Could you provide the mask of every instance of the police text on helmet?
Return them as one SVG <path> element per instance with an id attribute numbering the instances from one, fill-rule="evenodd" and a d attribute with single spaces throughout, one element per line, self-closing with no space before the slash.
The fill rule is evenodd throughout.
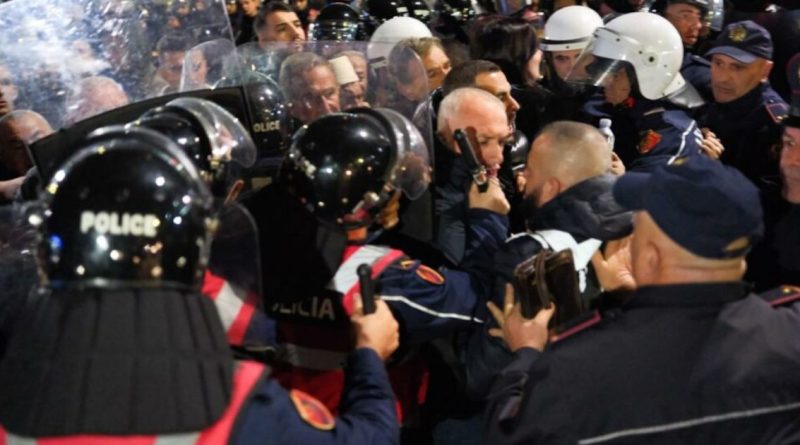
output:
<path id="1" fill-rule="evenodd" d="M 81 212 L 80 229 L 82 233 L 88 233 L 91 229 L 102 235 L 106 234 L 128 236 L 135 236 L 151 238 L 155 237 L 157 233 L 156 230 L 161 223 L 156 215 L 150 214 L 106 212 L 102 211 L 97 212 L 89 211 Z"/>

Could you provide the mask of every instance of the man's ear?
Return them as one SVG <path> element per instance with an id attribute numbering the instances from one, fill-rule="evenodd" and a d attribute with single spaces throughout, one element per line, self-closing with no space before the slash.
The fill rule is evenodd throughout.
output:
<path id="1" fill-rule="evenodd" d="M 774 65 L 775 64 L 771 61 L 765 61 L 764 65 L 762 67 L 762 81 L 767 81 L 770 73 Z"/>
<path id="2" fill-rule="evenodd" d="M 545 181 L 541 189 L 541 192 L 539 196 L 539 201 L 538 205 L 541 206 L 553 199 L 561 193 L 562 193 L 565 188 L 562 182 L 558 178 L 554 177 L 551 177 Z"/>

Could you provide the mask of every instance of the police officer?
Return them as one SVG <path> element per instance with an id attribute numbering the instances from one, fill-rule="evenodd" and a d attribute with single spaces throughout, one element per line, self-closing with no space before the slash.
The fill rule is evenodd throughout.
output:
<path id="1" fill-rule="evenodd" d="M 779 123 L 787 115 L 788 105 L 770 86 L 767 78 L 773 66 L 771 61 L 773 50 L 771 37 L 765 29 L 751 21 L 731 23 L 722 32 L 707 55 L 711 57 L 711 84 L 714 100 L 707 108 L 700 120 L 701 126 L 706 127 L 718 137 L 724 148 L 720 158 L 722 162 L 737 168 L 762 189 L 777 176 L 777 157 L 773 147 L 779 140 L 781 129 Z"/>
<path id="2" fill-rule="evenodd" d="M 575 273 L 580 283 L 580 291 L 587 308 L 600 295 L 600 286 L 589 261 L 603 242 L 622 238 L 631 232 L 631 214 L 623 210 L 610 196 L 614 178 L 607 174 L 611 162 L 609 146 L 603 136 L 593 127 L 578 122 L 561 121 L 547 125 L 534 141 L 525 170 L 526 184 L 523 206 L 528 230 L 514 235 L 497 251 L 493 267 L 495 276 L 492 298 L 498 299 L 503 295 L 506 283 L 515 283 L 515 267 L 545 249 L 556 251 L 570 249 L 575 259 Z M 488 335 L 488 329 L 496 326 L 488 321 L 485 329 L 476 332 L 471 341 L 467 362 L 469 392 L 474 399 L 484 400 L 494 377 L 514 356 L 500 341 Z"/>
<path id="3" fill-rule="evenodd" d="M 503 334 L 516 358 L 495 380 L 489 399 L 487 440 L 491 443 L 651 443 L 793 443 L 800 438 L 798 426 L 800 379 L 793 371 L 800 362 L 800 350 L 797 346 L 799 294 L 774 304 L 748 292 L 748 286 L 740 281 L 745 267 L 744 255 L 763 232 L 758 190 L 736 170 L 704 157 L 686 158 L 648 174 L 628 173 L 613 186 L 615 199 L 636 212 L 630 250 L 633 276 L 639 288 L 619 313 L 588 324 L 567 339 L 547 345 L 547 324 L 553 309 L 543 310 L 530 320 L 523 319 L 513 301 L 513 292 L 508 292 L 503 318 Z"/>
<path id="4" fill-rule="evenodd" d="M 107 442 L 131 443 L 166 440 L 188 443 L 339 443 L 364 442 L 396 443 L 398 439 L 392 394 L 381 359 L 389 356 L 397 345 L 397 325 L 383 302 L 378 302 L 375 316 L 354 315 L 355 348 L 350 355 L 342 407 L 338 421 L 315 399 L 300 392 L 283 390 L 260 363 L 234 361 L 225 341 L 223 326 L 212 302 L 198 293 L 215 219 L 211 195 L 191 161 L 167 138 L 149 129 L 110 127 L 92 134 L 81 149 L 62 166 L 46 189 L 42 209 L 31 221 L 37 224 L 40 235 L 38 263 L 45 279 L 27 307 L 0 367 L 0 381 L 5 389 L 0 396 L 0 434 L 2 442 L 59 440 L 63 443 Z"/>
<path id="5" fill-rule="evenodd" d="M 421 195 L 430 180 L 427 150 L 412 123 L 394 111 L 383 109 L 363 109 L 323 116 L 297 131 L 286 159 L 278 185 L 266 187 L 245 202 L 259 225 L 267 310 L 278 320 L 278 378 L 287 386 L 308 390 L 334 411 L 339 406 L 342 387 L 341 359 L 347 354 L 347 314 L 359 285 L 355 270 L 362 264 L 370 264 L 382 299 L 387 302 L 402 326 L 401 339 L 404 349 L 457 330 L 477 325 L 488 275 L 487 264 L 495 247 L 507 236 L 502 212 L 508 206 L 496 182 L 484 193 L 470 193 L 468 248 L 461 270 L 435 270 L 390 247 L 368 244 L 382 226 L 397 225 L 396 204 L 400 191 L 412 198 Z M 393 366 L 394 383 L 404 422 L 416 407 L 423 383 L 419 357 L 412 356 Z M 283 209 L 280 217 L 270 210 L 274 207 Z"/>
<path id="6" fill-rule="evenodd" d="M 585 85 L 565 82 L 566 77 L 575 65 L 581 52 L 591 42 L 594 31 L 599 27 L 603 26 L 603 22 L 599 15 L 592 9 L 584 6 L 568 6 L 555 12 L 550 16 L 545 24 L 544 35 L 540 46 L 544 53 L 544 59 L 547 69 L 543 83 L 557 98 L 552 104 L 549 110 L 550 114 L 556 114 L 551 120 L 579 120 L 582 116 L 581 110 L 584 104 L 596 90 Z"/>
<path id="7" fill-rule="evenodd" d="M 693 156 L 701 154 L 702 137 L 695 121 L 688 116 L 687 109 L 702 105 L 702 100 L 692 86 L 687 84 L 679 72 L 681 66 L 683 45 L 675 28 L 664 17 L 644 12 L 621 15 L 595 31 L 590 51 L 584 53 L 568 76 L 568 81 L 586 82 L 596 86 L 602 86 L 602 96 L 591 100 L 583 108 L 594 121 L 610 117 L 615 138 L 614 150 L 628 169 L 648 170 L 664 164 L 679 156 Z"/>
<path id="8" fill-rule="evenodd" d="M 800 138 L 800 98 L 796 95 L 793 99 L 789 114 L 782 122 L 783 132 L 781 140 L 779 168 L 782 182 L 782 189 L 778 192 L 776 183 L 762 194 L 762 204 L 764 208 L 765 232 L 765 240 L 756 247 L 748 258 L 748 269 L 746 278 L 754 283 L 756 291 L 763 291 L 787 284 L 800 285 L 800 240 L 797 229 L 800 218 L 800 184 L 798 175 Z M 792 79 L 793 89 L 800 84 L 800 57 L 795 57 L 787 69 L 787 77 Z"/>
<path id="9" fill-rule="evenodd" d="M 708 60 L 693 54 L 693 50 L 697 44 L 710 12 L 709 0 L 657 0 L 652 7 L 652 11 L 665 17 L 676 29 L 679 33 L 684 46 L 684 54 L 680 72 L 686 81 L 692 84 L 705 100 L 711 100 L 710 79 L 710 64 Z M 714 3 L 720 5 L 721 8 L 721 3 Z"/>

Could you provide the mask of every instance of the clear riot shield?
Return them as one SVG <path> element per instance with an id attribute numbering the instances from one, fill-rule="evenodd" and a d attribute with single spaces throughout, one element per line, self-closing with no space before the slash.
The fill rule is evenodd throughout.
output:
<path id="1" fill-rule="evenodd" d="M 418 105 L 424 101 L 429 93 L 426 70 L 418 55 L 404 45 L 361 42 L 314 41 L 270 44 L 263 46 L 249 44 L 237 49 L 243 64 L 248 69 L 269 77 L 279 85 L 288 102 L 291 116 L 302 124 L 326 114 L 358 107 L 389 108 L 411 119 Z M 371 66 L 369 54 L 375 51 L 377 46 L 386 46 L 381 50 L 389 56 L 379 65 Z M 424 135 L 427 142 L 431 135 Z"/>
<path id="2" fill-rule="evenodd" d="M 212 242 L 208 266 L 203 282 L 202 293 L 213 299 L 227 334 L 229 344 L 249 357 L 264 360 L 276 342 L 274 329 L 274 325 L 264 312 L 259 241 L 256 225 L 250 213 L 238 204 L 228 203 L 219 207 L 217 229 Z"/>
<path id="3" fill-rule="evenodd" d="M 361 107 L 388 108 L 413 121 L 420 133 L 429 154 L 428 159 L 433 159 L 432 109 L 422 106 L 429 94 L 426 69 L 418 55 L 402 43 L 313 41 L 307 42 L 278 43 L 261 46 L 254 43 L 237 48 L 246 71 L 242 78 L 256 81 L 260 77 L 246 74 L 252 72 L 273 80 L 280 88 L 295 128 L 325 114 Z M 400 232 L 424 242 L 432 240 L 433 212 L 431 194 L 426 192 L 415 200 L 402 204 Z M 249 96 L 247 102 L 253 104 L 259 102 Z"/>
<path id="4" fill-rule="evenodd" d="M 38 282 L 38 277 L 35 259 L 37 236 L 35 229 L 29 224 L 26 217 L 27 213 L 24 208 L 18 205 L 0 206 L 0 356 L 2 356 L 6 346 L 6 342 L 31 292 Z"/>
<path id="5" fill-rule="evenodd" d="M 18 93 L 12 105 L 17 109 L 30 109 L 44 116 L 54 130 L 72 125 L 98 114 L 151 98 L 177 92 L 188 50 L 206 42 L 227 42 L 228 50 L 234 47 L 224 0 L 205 0 L 207 7 L 202 9 L 190 8 L 186 14 L 179 13 L 162 0 L 24 0 L 0 4 L 0 65 L 9 72 Z M 237 84 L 236 73 L 209 65 L 208 76 L 218 85 Z M 214 49 L 220 49 L 225 45 L 214 43 Z"/>

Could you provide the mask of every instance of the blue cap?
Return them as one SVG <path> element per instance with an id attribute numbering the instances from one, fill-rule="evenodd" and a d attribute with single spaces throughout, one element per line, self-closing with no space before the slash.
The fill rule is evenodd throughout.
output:
<path id="1" fill-rule="evenodd" d="M 647 211 L 662 231 L 678 244 L 698 256 L 716 259 L 742 257 L 763 235 L 762 209 L 757 188 L 739 171 L 703 156 L 679 158 L 651 173 L 627 173 L 616 182 L 613 190 L 614 198 L 626 209 Z"/>
<path id="2" fill-rule="evenodd" d="M 766 29 L 751 20 L 730 23 L 720 34 L 715 41 L 711 50 L 706 53 L 706 57 L 715 54 L 722 54 L 733 58 L 744 64 L 750 64 L 758 58 L 772 60 L 773 52 L 773 44 L 770 33 Z"/>

